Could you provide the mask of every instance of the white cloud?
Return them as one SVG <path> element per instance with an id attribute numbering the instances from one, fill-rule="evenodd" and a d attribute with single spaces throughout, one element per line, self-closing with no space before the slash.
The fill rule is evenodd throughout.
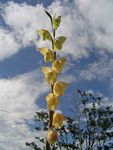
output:
<path id="1" fill-rule="evenodd" d="M 107 79 L 105 78 L 111 79 L 111 78 L 113 74 L 113 60 L 107 57 L 102 58 L 104 57 L 100 58 L 99 61 L 94 61 L 93 63 L 89 64 L 88 65 L 86 69 L 82 69 L 79 74 L 80 74 L 80 78 L 85 79 L 91 81 L 89 80 L 93 80 L 97 79 L 95 80 Z"/>
<path id="2" fill-rule="evenodd" d="M 71 1 L 66 0 L 60 1 L 62 0 L 57 0 L 52 2 L 52 3 L 47 9 L 54 15 L 55 13 L 62 16 L 62 22 L 57 35 L 62 34 L 66 36 L 67 40 L 65 44 L 63 49 L 64 49 L 63 53 L 67 55 L 71 55 L 72 58 L 76 59 L 84 56 L 85 57 L 89 56 L 92 47 L 99 48 L 98 53 L 104 52 L 108 52 L 112 53 L 113 51 L 113 46 L 112 42 L 113 36 L 113 15 L 112 17 L 113 9 L 113 3 L 112 1 L 104 0 L 92 1 L 94 0 L 74 0 L 70 2 Z M 44 46 L 43 42 L 37 39 L 37 36 L 36 29 L 45 28 L 50 29 L 50 25 L 48 17 L 45 15 L 44 10 L 45 8 L 41 5 L 33 6 L 25 4 L 27 3 L 20 4 L 12 2 L 9 2 L 5 4 L 1 4 L 2 16 L 5 22 L 11 30 L 9 36 L 13 36 L 14 42 L 10 48 L 14 49 L 14 45 L 17 44 L 17 49 L 11 51 L 15 53 L 21 48 L 30 46 L 34 44 L 39 46 L 43 45 Z M 1 54 L 1 59 L 4 59 L 6 57 L 11 56 L 7 54 L 2 58 Z"/>
<path id="3" fill-rule="evenodd" d="M 11 56 L 19 51 L 20 49 L 35 45 L 37 41 L 38 36 L 37 35 L 36 30 L 40 28 L 45 28 L 45 26 L 47 27 L 46 23 L 48 20 L 45 13 L 44 14 L 44 10 L 43 6 L 39 5 L 35 6 L 31 6 L 24 3 L 22 4 L 15 3 L 12 1 L 4 4 L 2 4 L 0 5 L 2 17 L 8 27 L 8 29 L 6 29 L 1 26 L 0 29 L 0 60 L 2 60 Z"/>
<path id="4" fill-rule="evenodd" d="M 113 53 L 113 46 L 112 42 L 113 36 L 113 15 L 112 17 L 113 9 L 113 3 L 112 1 L 104 0 L 92 1 L 94 0 L 74 0 L 70 3 L 71 2 L 67 0 L 63 0 L 63 2 L 61 1 L 57 1 L 52 4 L 49 8 L 53 14 L 55 11 L 57 14 L 61 14 L 63 17 L 62 25 L 59 31 L 59 33 L 64 33 L 67 37 L 67 42 L 64 47 L 64 49 L 67 54 L 71 54 L 72 57 L 77 58 L 85 56 L 88 56 L 92 50 L 90 49 L 95 48 L 97 48 L 99 54 L 107 52 Z"/>
<path id="5" fill-rule="evenodd" d="M 74 74 L 69 73 L 65 72 L 63 72 L 59 77 L 58 79 L 68 83 L 75 83 L 76 82 L 76 78 Z M 66 67 L 65 66 L 65 68 L 66 68 Z"/>
<path id="6" fill-rule="evenodd" d="M 10 3 L 6 3 L 6 5 L 3 5 L 3 18 L 8 26 L 13 30 L 14 35 L 16 38 L 18 42 L 21 42 L 19 43 L 23 45 L 21 46 L 28 46 L 35 42 L 36 42 L 37 32 L 36 34 L 36 29 L 39 28 L 43 28 L 45 25 L 46 19 L 43 6 L 39 5 L 35 6 L 28 5 L 24 3 L 22 4 L 15 3 L 13 2 L 8 2 Z"/>
<path id="7" fill-rule="evenodd" d="M 62 34 L 66 36 L 67 38 L 67 39 L 64 45 L 63 50 L 63 54 L 70 55 L 74 59 L 76 59 L 84 56 L 87 57 L 89 52 L 88 52 L 86 48 L 88 48 L 90 46 L 90 42 L 89 41 L 88 36 L 85 32 L 87 29 L 86 23 L 80 15 L 76 6 L 74 3 L 74 1 L 73 0 L 71 4 L 70 1 L 66 1 L 62 2 L 61 1 L 57 1 L 53 3 L 52 4 L 52 5 L 48 7 L 48 10 L 53 14 L 55 13 L 62 16 L 62 20 L 60 28 L 59 27 L 57 35 L 61 35 Z"/>
<path id="8" fill-rule="evenodd" d="M 0 131 L 0 136 L 1 142 L 0 149 L 7 150 L 8 147 L 11 150 L 15 149 L 18 150 L 22 150 L 27 149 L 25 146 L 25 142 L 30 142 L 34 141 L 34 137 L 35 137 L 37 133 L 41 135 L 45 133 L 39 133 L 33 132 L 33 127 L 32 127 L 34 124 L 32 120 L 35 113 L 37 111 L 41 109 L 39 105 L 38 104 L 39 101 L 43 101 L 39 97 L 50 90 L 47 83 L 43 80 L 42 75 L 39 70 L 34 70 L 34 71 L 23 74 L 17 76 L 12 78 L 6 79 L 1 78 L 0 81 Z M 70 82 L 72 82 L 72 80 L 73 76 L 69 75 L 66 79 Z M 60 104 L 59 106 L 57 109 L 60 109 Z M 26 124 L 29 122 L 29 125 Z"/>
<path id="9" fill-rule="evenodd" d="M 113 15 L 112 17 L 113 9 L 113 1 L 109 0 L 100 0 L 96 1 L 90 0 L 78 0 L 76 1 L 79 9 L 84 18 L 87 22 L 88 28 L 88 32 L 91 34 L 94 45 L 96 48 L 100 48 L 102 51 L 104 48 L 104 51 L 111 52 L 113 53 L 113 46 L 112 42 L 113 38 Z"/>
<path id="10" fill-rule="evenodd" d="M 32 121 L 35 112 L 41 109 L 39 105 L 38 106 L 38 102 L 41 101 L 40 96 L 49 91 L 48 83 L 44 81 L 42 75 L 39 70 L 34 70 L 34 71 L 19 75 L 15 77 L 7 79 L 1 78 L 0 79 L 0 129 L 0 136 L 1 142 L 0 149 L 7 150 L 7 148 L 11 149 L 11 150 L 15 148 L 16 146 L 16 150 L 20 150 L 18 149 L 24 150 L 26 146 L 24 146 L 26 141 L 33 141 L 37 133 L 33 132 L 33 127 L 34 123 Z M 69 75 L 67 78 L 68 82 L 72 82 L 73 76 Z M 27 125 L 28 121 L 30 125 Z M 60 104 L 59 107 L 57 108 L 60 108 Z M 64 78 L 66 78 L 65 75 Z M 32 130 L 29 129 L 32 128 Z M 45 133 L 40 133 L 43 134 Z"/>
<path id="11" fill-rule="evenodd" d="M 42 80 L 41 76 L 37 70 L 35 71 L 20 75 L 10 79 L 0 79 L 0 110 L 6 110 L 6 112 L 4 111 L 0 111 L 0 136 L 1 142 L 0 149 L 7 150 L 7 148 L 11 150 L 15 149 L 18 150 L 24 150 L 25 148 L 25 142 L 32 140 L 30 141 L 32 141 L 36 134 L 32 132 L 26 122 L 32 119 L 36 111 L 37 111 L 41 108 L 36 104 L 36 101 L 40 101 L 39 96 L 40 96 L 48 91 L 48 87 L 46 83 Z M 31 122 L 31 127 L 33 124 L 33 122 Z"/>
<path id="12" fill-rule="evenodd" d="M 1 28 L 0 31 L 0 60 L 4 60 L 2 59 L 7 58 L 11 56 L 12 56 L 12 54 L 18 53 L 17 52 L 20 47 L 18 43 L 16 41 L 13 35 L 13 34 L 8 31 L 5 30 Z"/>
<path id="13" fill-rule="evenodd" d="M 23 121 L 21 124 L 17 125 L 16 123 L 9 121 L 6 120 L 8 119 L 5 120 L 2 115 L 6 115 L 1 113 L 0 118 L 3 118 L 3 120 L 0 119 L 0 130 L 1 134 L 0 136 L 1 140 L 0 149 L 5 150 L 9 149 L 10 150 L 14 150 L 12 149 L 19 150 L 21 149 L 22 150 L 28 149 L 25 146 L 25 142 L 26 142 L 33 139 L 33 135 L 34 137 L 35 135 L 31 130 L 30 132 L 27 126 Z"/>
<path id="14" fill-rule="evenodd" d="M 13 78 L 9 79 L 0 79 L 0 93 L 1 97 L 0 104 L 0 109 L 4 109 L 8 111 L 10 116 L 10 114 L 11 114 L 14 120 L 14 117 L 17 121 L 17 117 L 19 119 L 29 119 L 29 117 L 32 117 L 34 113 L 38 108 L 38 106 L 34 103 L 36 103 L 36 99 L 38 99 L 40 95 L 48 91 L 48 88 L 46 83 L 42 80 L 40 75 L 38 76 L 39 71 L 36 71 L 28 73 L 21 75 L 19 75 Z"/>

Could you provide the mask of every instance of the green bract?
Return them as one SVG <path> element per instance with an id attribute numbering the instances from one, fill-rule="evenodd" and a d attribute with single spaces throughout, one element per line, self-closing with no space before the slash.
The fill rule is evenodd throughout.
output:
<path id="1" fill-rule="evenodd" d="M 65 42 L 66 38 L 67 37 L 61 36 L 57 38 L 54 42 L 54 51 L 56 51 L 61 50 L 64 42 Z"/>
<path id="2" fill-rule="evenodd" d="M 53 28 L 56 32 L 57 29 L 60 25 L 61 20 L 61 16 L 55 17 L 57 16 L 54 16 L 53 21 Z"/>
<path id="3" fill-rule="evenodd" d="M 39 29 L 41 30 L 37 30 L 38 33 L 41 37 L 42 35 L 43 40 L 47 40 L 51 41 L 52 39 L 51 35 L 49 31 L 44 29 Z"/>

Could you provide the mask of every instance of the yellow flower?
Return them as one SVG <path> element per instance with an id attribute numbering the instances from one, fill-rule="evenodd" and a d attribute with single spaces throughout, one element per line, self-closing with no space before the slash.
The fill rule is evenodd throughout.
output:
<path id="1" fill-rule="evenodd" d="M 49 84 L 54 84 L 56 82 L 57 74 L 54 70 L 52 70 L 48 67 L 42 67 L 42 71 L 45 75 L 45 79 L 47 80 Z"/>
<path id="2" fill-rule="evenodd" d="M 45 79 L 49 82 L 47 83 L 54 84 L 56 81 L 57 75 L 55 71 L 52 71 L 48 73 L 45 77 Z"/>
<path id="3" fill-rule="evenodd" d="M 48 132 L 47 136 L 47 140 L 49 144 L 55 144 L 57 141 L 58 140 L 58 136 L 56 131 L 52 129 L 51 128 Z"/>
<path id="4" fill-rule="evenodd" d="M 53 118 L 53 126 L 56 128 L 61 128 L 63 126 L 63 122 L 65 119 L 65 117 L 60 113 L 56 113 L 58 112 L 54 113 Z"/>
<path id="5" fill-rule="evenodd" d="M 44 61 L 46 62 L 50 61 L 54 61 L 54 53 L 49 49 L 45 47 L 41 47 L 43 48 L 38 48 L 38 49 L 40 52 L 44 57 Z"/>
<path id="6" fill-rule="evenodd" d="M 55 60 L 52 64 L 52 69 L 56 71 L 58 73 L 60 73 L 62 70 L 66 61 L 66 59 L 64 58 L 60 58 L 59 60 Z"/>
<path id="7" fill-rule="evenodd" d="M 46 62 L 50 61 L 54 61 L 54 53 L 53 53 L 50 51 L 48 51 L 44 56 L 44 61 Z"/>
<path id="8" fill-rule="evenodd" d="M 59 102 L 58 98 L 57 97 L 57 96 L 52 93 L 49 93 L 46 97 L 47 105 L 49 110 L 54 110 L 57 106 Z"/>
<path id="9" fill-rule="evenodd" d="M 64 82 L 55 82 L 53 89 L 53 93 L 57 96 L 60 96 L 64 95 L 64 90 L 67 88 L 68 84 Z"/>
<path id="10" fill-rule="evenodd" d="M 42 71 L 44 75 L 47 75 L 50 71 L 51 73 L 51 68 L 47 67 L 42 67 L 41 70 Z"/>
<path id="11" fill-rule="evenodd" d="M 44 29 L 39 29 L 41 30 L 37 30 L 38 33 L 41 37 L 42 35 L 43 40 L 47 40 L 51 41 L 52 38 L 50 32 L 49 31 Z"/>
<path id="12" fill-rule="evenodd" d="M 42 55 L 44 55 L 50 50 L 48 48 L 44 47 L 40 48 L 38 48 L 38 49 Z"/>

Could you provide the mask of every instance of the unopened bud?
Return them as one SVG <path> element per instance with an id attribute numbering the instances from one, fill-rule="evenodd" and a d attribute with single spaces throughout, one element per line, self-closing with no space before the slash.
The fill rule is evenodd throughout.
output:
<path id="1" fill-rule="evenodd" d="M 55 144 L 57 141 L 58 140 L 58 136 L 56 131 L 52 129 L 51 128 L 48 132 L 47 136 L 47 140 L 49 144 Z"/>

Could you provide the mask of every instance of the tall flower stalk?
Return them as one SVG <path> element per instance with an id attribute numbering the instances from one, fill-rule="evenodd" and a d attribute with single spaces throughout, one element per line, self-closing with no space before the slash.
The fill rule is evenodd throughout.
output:
<path id="1" fill-rule="evenodd" d="M 56 31 L 60 25 L 61 21 L 61 16 L 56 16 L 52 17 L 47 11 L 45 11 L 49 18 L 50 18 L 52 29 L 52 33 L 45 29 L 41 29 L 37 31 L 40 36 L 41 36 L 43 40 L 49 40 L 47 41 L 51 42 L 51 49 L 50 49 L 46 47 L 38 48 L 39 52 L 43 55 L 45 63 L 50 62 L 51 62 L 51 67 L 46 66 L 41 68 L 42 71 L 45 76 L 45 79 L 48 83 L 50 87 L 50 91 L 46 97 L 47 107 L 49 115 L 49 127 L 46 139 L 46 143 L 45 150 L 50 150 L 51 148 L 51 143 L 52 145 L 56 143 L 58 139 L 58 134 L 56 131 L 56 129 L 61 128 L 65 119 L 65 118 L 62 113 L 55 112 L 55 110 L 59 103 L 59 96 L 63 96 L 64 94 L 64 92 L 68 85 L 67 83 L 62 81 L 58 81 L 57 79 L 63 68 L 66 62 L 66 59 L 61 57 L 59 58 L 56 57 L 57 52 L 62 49 L 63 43 L 65 42 L 66 38 L 63 36 L 56 37 Z"/>

